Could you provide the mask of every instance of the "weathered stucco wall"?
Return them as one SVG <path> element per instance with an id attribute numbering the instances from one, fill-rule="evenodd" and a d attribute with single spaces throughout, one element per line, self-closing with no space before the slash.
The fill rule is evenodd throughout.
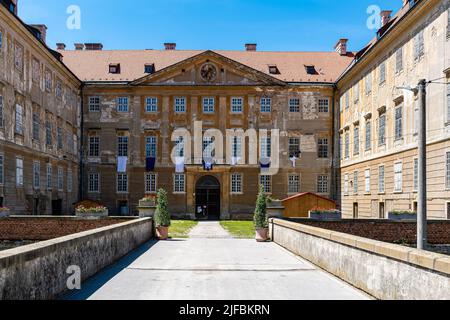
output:
<path id="1" fill-rule="evenodd" d="M 439 299 L 446 300 L 450 299 L 450 257 L 368 239 L 286 221 L 276 219 L 271 221 L 270 228 L 272 239 L 279 245 L 299 255 L 347 282 L 379 299 L 395 300 L 432 299 Z"/>
<path id="2" fill-rule="evenodd" d="M 69 266 L 79 266 L 81 270 L 81 276 L 82 282 L 114 262 L 148 240 L 152 237 L 152 219 L 141 219 L 84 232 L 15 249 L 0 252 L 0 300 L 45 299 L 54 299 L 67 290 L 67 281 L 70 275 L 66 271 Z"/>

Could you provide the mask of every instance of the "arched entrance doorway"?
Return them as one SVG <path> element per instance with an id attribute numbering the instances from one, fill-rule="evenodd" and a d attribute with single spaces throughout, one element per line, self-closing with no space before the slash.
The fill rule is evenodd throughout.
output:
<path id="1" fill-rule="evenodd" d="M 195 194 L 196 206 L 195 205 L 197 219 L 214 220 L 219 220 L 220 216 L 220 183 L 215 177 L 211 176 L 203 176 L 197 181 Z"/>

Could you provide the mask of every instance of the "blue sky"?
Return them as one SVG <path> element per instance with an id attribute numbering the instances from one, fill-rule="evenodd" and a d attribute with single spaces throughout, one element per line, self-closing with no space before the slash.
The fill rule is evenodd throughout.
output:
<path id="1" fill-rule="evenodd" d="M 57 42 L 67 43 L 68 48 L 73 49 L 73 43 L 100 42 L 104 44 L 104 49 L 161 49 L 164 42 L 176 42 L 179 49 L 242 50 L 245 42 L 258 43 L 258 51 L 329 51 L 340 37 L 350 38 L 349 49 L 359 51 L 373 36 L 376 31 L 368 29 L 366 22 L 369 16 L 366 9 L 371 5 L 376 5 L 381 8 L 397 11 L 401 6 L 401 0 L 349 0 L 345 1 L 329 0 L 169 0 L 130 0 L 126 1 L 110 0 L 19 0 L 19 15 L 26 23 L 42 23 L 48 26 L 47 42 L 53 48 Z M 69 5 L 77 5 L 81 10 L 81 30 L 69 30 L 65 25 L 69 16 L 66 12 Z"/>

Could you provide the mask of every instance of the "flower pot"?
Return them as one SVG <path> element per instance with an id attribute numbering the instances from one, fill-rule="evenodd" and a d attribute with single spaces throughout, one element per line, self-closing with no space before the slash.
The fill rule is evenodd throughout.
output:
<path id="1" fill-rule="evenodd" d="M 259 242 L 266 242 L 268 240 L 268 236 L 269 230 L 268 228 L 258 228 L 260 229 L 256 229 L 256 241 Z"/>
<path id="2" fill-rule="evenodd" d="M 158 239 L 160 240 L 164 240 L 168 239 L 169 229 L 169 227 L 165 227 L 159 226 L 161 227 L 156 227 L 156 234 Z"/>

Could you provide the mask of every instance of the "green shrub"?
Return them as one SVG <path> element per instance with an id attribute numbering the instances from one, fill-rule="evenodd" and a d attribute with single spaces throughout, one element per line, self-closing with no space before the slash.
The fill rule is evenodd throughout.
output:
<path id="1" fill-rule="evenodd" d="M 155 219 L 155 223 L 157 227 L 168 227 L 171 225 L 170 214 L 168 210 L 168 206 L 167 193 L 164 189 L 160 189 L 158 190 L 157 199 L 157 205 L 154 218 Z"/>
<path id="2" fill-rule="evenodd" d="M 257 229 L 268 228 L 267 205 L 267 197 L 262 186 L 261 186 L 259 190 L 258 197 L 257 196 L 256 206 L 254 214 L 254 218 L 255 228 Z"/>
<path id="3" fill-rule="evenodd" d="M 395 211 L 390 212 L 395 215 L 401 215 L 406 214 L 415 215 L 418 213 L 414 211 L 402 210 L 397 210 Z"/>

